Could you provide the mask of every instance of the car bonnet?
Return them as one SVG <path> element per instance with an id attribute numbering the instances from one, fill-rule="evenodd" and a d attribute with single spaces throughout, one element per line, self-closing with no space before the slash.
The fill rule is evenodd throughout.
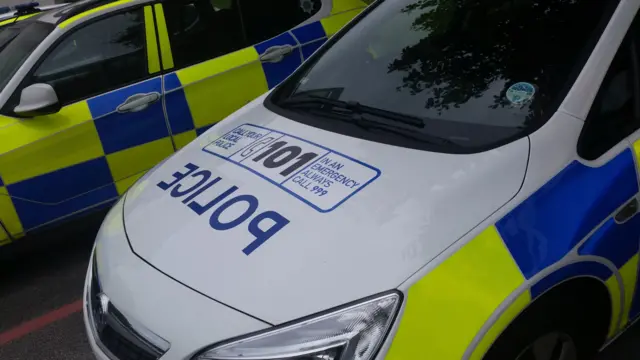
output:
<path id="1" fill-rule="evenodd" d="M 486 153 L 459 155 L 426 152 L 376 143 L 322 130 L 292 121 L 267 110 L 258 99 L 215 126 L 149 173 L 128 191 L 124 216 L 127 235 L 134 252 L 160 271 L 199 292 L 273 324 L 278 324 L 396 287 L 508 201 L 518 192 L 524 177 L 529 149 L 527 137 Z"/>

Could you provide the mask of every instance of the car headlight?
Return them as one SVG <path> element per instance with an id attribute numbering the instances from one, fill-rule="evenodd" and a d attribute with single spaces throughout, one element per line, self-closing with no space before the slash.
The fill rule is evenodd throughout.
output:
<path id="1" fill-rule="evenodd" d="M 393 322 L 401 301 L 401 295 L 397 292 L 389 293 L 332 311 L 295 322 L 295 323 L 216 346 L 196 356 L 195 360 L 278 360 L 282 359 L 293 360 L 369 360 L 375 356 L 381 345 Z"/>

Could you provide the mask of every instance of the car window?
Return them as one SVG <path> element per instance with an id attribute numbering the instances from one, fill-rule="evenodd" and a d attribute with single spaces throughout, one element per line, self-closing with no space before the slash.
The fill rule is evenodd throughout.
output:
<path id="1" fill-rule="evenodd" d="M 48 83 L 55 89 L 61 104 L 67 104 L 121 87 L 142 80 L 148 76 L 144 33 L 144 21 L 142 9 L 137 9 L 116 15 L 94 22 L 75 31 L 66 37 L 51 51 L 37 68 L 32 76 L 30 83 Z"/>
<path id="2" fill-rule="evenodd" d="M 321 0 L 239 0 L 244 26 L 247 36 L 248 41 L 252 44 L 256 44 L 285 32 L 300 24 L 311 17 L 319 11 L 322 5 Z"/>
<path id="3" fill-rule="evenodd" d="M 620 47 L 603 81 L 586 120 L 578 145 L 578 152 L 580 156 L 588 160 L 595 160 L 636 130 L 640 127 L 640 120 L 637 105 L 634 101 L 634 91 L 637 74 L 634 73 L 632 65 L 634 61 L 638 61 L 637 56 L 637 41 L 632 37 L 628 35 Z"/>
<path id="4" fill-rule="evenodd" d="M 375 130 L 364 130 L 356 124 L 350 125 L 320 118 L 317 109 L 312 113 L 297 106 L 293 113 L 313 116 L 296 116 L 295 120 L 353 136 L 395 145 L 440 152 L 472 152 L 494 147 L 525 135 L 539 126 L 553 114 L 591 52 L 618 1 L 562 0 L 489 0 L 485 1 L 465 0 L 438 1 L 434 0 L 399 0 L 381 2 L 335 42 L 331 43 L 283 84 L 271 99 L 276 106 L 284 100 L 306 95 L 325 97 L 329 88 L 332 100 L 372 107 L 403 116 L 420 119 L 418 124 L 406 125 L 407 121 L 366 114 Z M 325 109 L 323 115 L 335 117 Z"/>
<path id="5" fill-rule="evenodd" d="M 9 28 L 5 29 L 0 29 L 0 50 L 4 49 L 12 40 L 20 34 L 20 30 L 15 28 Z"/>
<path id="6" fill-rule="evenodd" d="M 242 25 L 236 0 L 191 0 L 189 1 L 168 1 L 163 3 L 163 6 L 175 68 L 181 68 L 217 57 L 243 48 L 247 46 L 242 29 Z"/>
<path id="7" fill-rule="evenodd" d="M 25 22 L 0 29 L 0 91 L 4 88 L 9 81 L 35 48 L 52 32 L 55 27 L 53 25 L 36 22 Z"/>

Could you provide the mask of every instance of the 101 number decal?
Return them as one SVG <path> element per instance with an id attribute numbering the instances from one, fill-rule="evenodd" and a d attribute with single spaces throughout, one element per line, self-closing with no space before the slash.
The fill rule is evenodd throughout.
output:
<path id="1" fill-rule="evenodd" d="M 317 157 L 319 154 L 312 152 L 307 152 L 303 154 L 300 146 L 287 146 L 287 141 L 278 141 L 266 147 L 269 148 L 251 160 L 255 162 L 258 162 L 264 159 L 263 165 L 269 169 L 279 168 L 294 160 L 296 161 L 280 172 L 279 174 L 286 177 L 306 164 Z"/>
<path id="2" fill-rule="evenodd" d="M 227 160 L 251 171 L 281 188 L 321 212 L 331 211 L 380 175 L 380 171 L 371 166 L 312 142 L 277 131 L 254 125 L 243 124 L 214 140 L 203 148 L 204 151 Z"/>

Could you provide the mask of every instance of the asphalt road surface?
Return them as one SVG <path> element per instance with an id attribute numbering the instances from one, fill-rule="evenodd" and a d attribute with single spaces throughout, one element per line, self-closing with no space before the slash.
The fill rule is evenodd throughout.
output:
<path id="1" fill-rule="evenodd" d="M 28 246 L 18 247 L 8 255 L 0 252 L 0 360 L 93 360 L 85 335 L 82 320 L 80 299 L 89 255 L 101 217 L 97 215 L 83 223 L 83 228 L 79 229 L 75 224 L 73 229 L 68 227 L 49 236 L 29 241 Z M 624 334 L 600 356 L 598 360 L 640 360 L 640 325 L 636 325 Z"/>

